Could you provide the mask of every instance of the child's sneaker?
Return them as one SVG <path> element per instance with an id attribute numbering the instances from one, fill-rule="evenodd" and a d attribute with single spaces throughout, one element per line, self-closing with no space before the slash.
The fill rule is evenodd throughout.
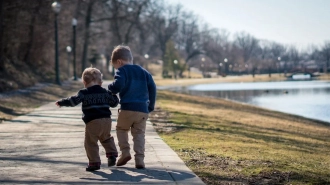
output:
<path id="1" fill-rule="evenodd" d="M 88 166 L 86 169 L 86 171 L 95 171 L 100 169 L 100 166 Z"/>
<path id="2" fill-rule="evenodd" d="M 114 156 L 110 156 L 108 159 L 108 167 L 113 166 L 116 164 L 116 157 Z"/>
<path id="3" fill-rule="evenodd" d="M 126 164 L 130 159 L 131 161 L 131 157 L 129 153 L 127 156 L 125 156 L 122 154 L 119 159 L 117 163 L 117 166 L 122 166 Z"/>
<path id="4" fill-rule="evenodd" d="M 139 159 L 135 159 L 135 167 L 138 169 L 144 169 L 145 167 L 144 161 L 140 159 L 139 161 Z"/>

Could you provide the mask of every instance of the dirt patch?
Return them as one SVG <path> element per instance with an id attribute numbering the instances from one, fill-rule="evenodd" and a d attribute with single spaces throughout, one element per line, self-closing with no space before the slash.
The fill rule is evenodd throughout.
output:
<path id="1" fill-rule="evenodd" d="M 262 171 L 256 175 L 246 176 L 241 173 L 244 168 L 248 168 L 252 166 L 266 166 L 271 167 L 275 165 L 271 161 L 267 161 L 235 160 L 229 157 L 220 156 L 207 154 L 202 148 L 193 149 L 189 148 L 184 148 L 177 151 L 182 158 L 189 160 L 185 160 L 186 165 L 194 170 L 197 175 L 207 184 L 242 184 L 261 185 L 265 184 L 270 185 L 274 185 L 285 184 L 289 182 L 297 177 L 294 172 L 281 172 L 276 170 L 268 171 Z M 212 171 L 221 171 L 221 173 L 226 174 L 227 177 L 222 176 L 213 174 Z M 208 173 L 202 172 L 198 169 L 207 169 Z"/>
<path id="2" fill-rule="evenodd" d="M 169 118 L 171 117 L 170 113 L 163 110 L 158 107 L 156 107 L 154 111 L 150 113 L 149 118 L 150 121 L 152 122 L 153 126 L 158 133 L 167 133 L 167 134 L 176 132 L 187 127 L 188 126 L 176 124 L 172 122 L 171 122 Z"/>

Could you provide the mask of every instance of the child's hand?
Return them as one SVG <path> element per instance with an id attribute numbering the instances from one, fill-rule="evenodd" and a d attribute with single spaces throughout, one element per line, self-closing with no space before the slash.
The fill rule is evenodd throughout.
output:
<path id="1" fill-rule="evenodd" d="M 55 104 L 59 107 L 62 107 L 58 104 L 58 100 Z"/>

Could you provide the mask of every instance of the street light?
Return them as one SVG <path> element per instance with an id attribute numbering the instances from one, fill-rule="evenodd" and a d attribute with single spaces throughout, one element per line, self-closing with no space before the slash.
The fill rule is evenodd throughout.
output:
<path id="1" fill-rule="evenodd" d="M 148 56 L 150 55 L 146 54 L 143 56 L 147 59 L 150 57 Z"/>
<path id="2" fill-rule="evenodd" d="M 146 54 L 144 56 L 146 60 L 146 70 L 148 70 L 148 60 L 149 56 L 150 55 Z"/>
<path id="3" fill-rule="evenodd" d="M 201 58 L 202 64 L 201 63 L 202 69 L 202 74 L 204 78 L 205 72 L 205 66 L 204 68 L 205 64 L 204 66 L 205 58 L 203 58 L 205 57 Z"/>
<path id="4" fill-rule="evenodd" d="M 173 61 L 174 65 L 174 76 L 177 81 L 176 67 L 176 66 L 178 62 L 179 61 L 175 60 Z"/>
<path id="5" fill-rule="evenodd" d="M 53 2 L 51 6 L 52 6 L 52 10 L 54 11 L 55 15 L 54 25 L 55 29 L 55 67 L 56 79 L 56 83 L 60 85 L 61 83 L 60 84 L 59 73 L 59 58 L 58 54 L 59 56 L 58 49 L 58 29 L 57 18 L 59 11 L 60 13 L 61 8 L 61 4 L 55 1 L 56 2 Z"/>
<path id="6" fill-rule="evenodd" d="M 220 61 L 219 66 L 219 75 L 221 75 L 222 63 Z"/>
<path id="7" fill-rule="evenodd" d="M 228 70 L 228 64 L 227 66 L 228 59 L 226 58 L 224 58 L 225 66 L 225 72 L 227 76 Z"/>
<path id="8" fill-rule="evenodd" d="M 73 49 L 73 74 L 74 80 L 77 80 L 76 69 L 76 31 L 77 19 L 73 18 L 72 20 L 73 34 L 73 41 L 72 39 L 73 43 L 72 42 Z"/>
<path id="9" fill-rule="evenodd" d="M 67 46 L 66 48 L 68 60 L 68 76 L 70 76 L 70 54 L 72 50 L 71 46 Z"/>
<path id="10" fill-rule="evenodd" d="M 278 57 L 277 71 L 278 71 L 280 77 L 281 75 L 281 74 L 279 70 L 280 67 L 281 57 Z"/>

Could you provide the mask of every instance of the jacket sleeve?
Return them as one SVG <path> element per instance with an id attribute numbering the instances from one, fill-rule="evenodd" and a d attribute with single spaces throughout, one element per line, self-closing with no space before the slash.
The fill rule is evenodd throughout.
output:
<path id="1" fill-rule="evenodd" d="M 63 99 L 58 101 L 58 104 L 61 106 L 69 106 L 73 107 L 79 104 L 83 101 L 84 97 L 83 93 L 80 91 L 76 94 L 78 95 L 76 95 L 66 98 Z"/>
<path id="2" fill-rule="evenodd" d="M 148 84 L 149 99 L 149 103 L 148 108 L 149 113 L 153 111 L 155 106 L 156 98 L 156 84 L 155 84 L 153 79 L 151 75 L 149 75 Z"/>
<path id="3" fill-rule="evenodd" d="M 110 84 L 108 86 L 108 90 L 109 90 L 113 93 L 111 94 L 116 94 L 120 92 L 123 87 L 125 87 L 125 80 L 126 82 L 125 71 L 122 69 L 118 69 L 116 72 L 115 76 L 114 77 L 114 81 Z"/>
<path id="4" fill-rule="evenodd" d="M 108 90 L 109 98 L 109 103 L 110 107 L 115 107 L 119 104 L 119 100 L 117 96 L 117 95 L 111 93 L 113 92 L 109 91 Z"/>

